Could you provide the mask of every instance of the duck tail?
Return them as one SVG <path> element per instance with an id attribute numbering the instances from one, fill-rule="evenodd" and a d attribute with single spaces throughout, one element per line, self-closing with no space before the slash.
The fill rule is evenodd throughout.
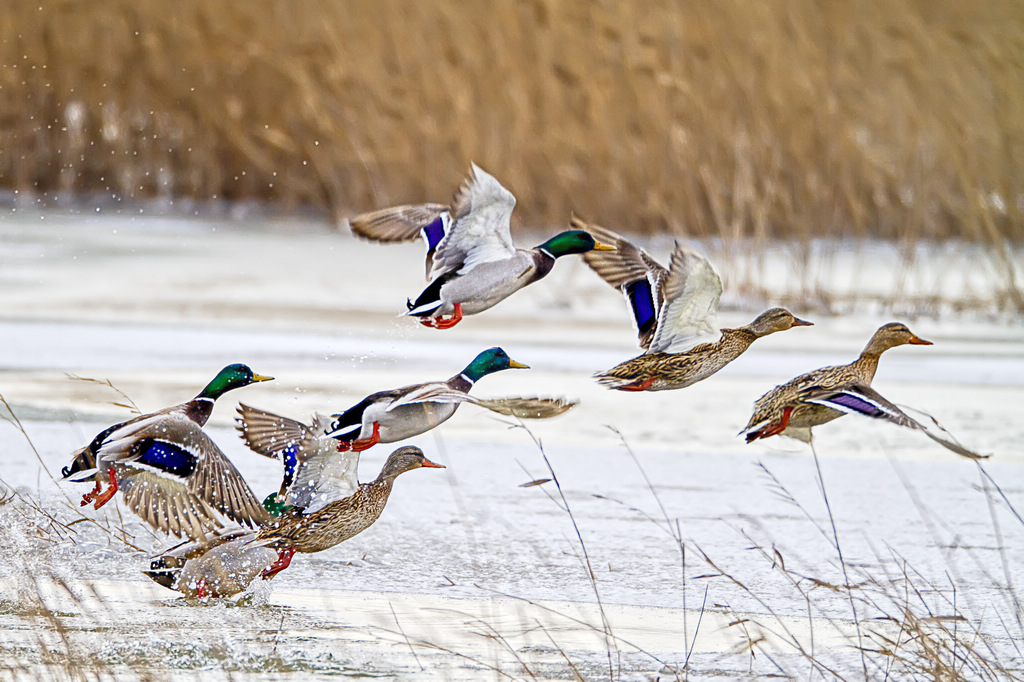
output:
<path id="1" fill-rule="evenodd" d="M 642 380 L 635 377 L 624 377 L 613 374 L 613 370 L 603 372 L 599 372 L 592 375 L 595 380 L 601 385 L 609 389 L 630 391 L 635 390 L 645 390 L 635 387 L 642 384 Z"/>
<path id="2" fill-rule="evenodd" d="M 62 468 L 61 473 L 64 480 L 70 479 L 74 476 L 73 481 L 78 482 L 91 479 L 97 471 L 96 456 L 92 449 L 91 445 L 84 447 L 72 454 L 73 460 L 69 465 Z"/>
<path id="3" fill-rule="evenodd" d="M 442 305 L 440 297 L 441 280 L 435 280 L 435 282 L 430 284 L 414 301 L 407 299 L 407 311 L 404 315 L 420 317 L 428 317 L 433 316 Z"/>
<path id="4" fill-rule="evenodd" d="M 189 592 L 180 580 L 187 565 L 206 556 L 213 550 L 228 546 L 236 541 L 245 544 L 255 533 L 247 529 L 236 527 L 214 533 L 202 539 L 185 541 L 151 558 L 149 570 L 141 571 L 148 577 L 166 588 L 184 593 Z"/>
<path id="5" fill-rule="evenodd" d="M 175 566 L 170 564 L 165 557 L 160 557 L 151 561 L 150 570 L 141 571 L 151 579 L 167 589 L 176 590 L 184 563 L 180 566 Z"/>

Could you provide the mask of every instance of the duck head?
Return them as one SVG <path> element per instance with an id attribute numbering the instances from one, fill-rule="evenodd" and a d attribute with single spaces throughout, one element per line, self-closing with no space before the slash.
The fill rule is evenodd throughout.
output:
<path id="1" fill-rule="evenodd" d="M 882 326 L 875 333 L 867 345 L 863 353 L 868 355 L 881 353 L 891 348 L 905 344 L 920 345 L 932 345 L 932 342 L 923 339 L 914 334 L 905 324 L 898 322 L 893 322 Z"/>
<path id="2" fill-rule="evenodd" d="M 512 360 L 501 347 L 493 347 L 478 354 L 470 364 L 461 373 L 472 382 L 476 382 L 482 377 L 488 374 L 512 368 L 519 368 L 528 369 L 529 366 Z"/>
<path id="3" fill-rule="evenodd" d="M 420 448 L 413 446 L 404 446 L 392 452 L 389 456 L 382 470 L 379 478 L 394 478 L 403 473 L 418 468 L 445 468 L 445 466 L 431 461 L 425 457 L 423 452 Z"/>
<path id="4" fill-rule="evenodd" d="M 780 307 L 768 309 L 759 315 L 749 326 L 756 336 L 761 337 L 780 331 L 784 331 L 796 326 L 812 326 L 813 323 L 799 319 L 787 310 Z"/>
<path id="5" fill-rule="evenodd" d="M 566 255 L 583 253 L 594 250 L 615 250 L 615 247 L 597 241 L 590 233 L 583 230 L 569 230 L 560 233 L 535 248 L 556 258 Z"/>
<path id="6" fill-rule="evenodd" d="M 273 377 L 255 374 L 246 364 L 236 363 L 224 367 L 210 383 L 204 388 L 199 397 L 215 400 L 228 391 L 249 385 L 253 383 L 272 380 Z"/>

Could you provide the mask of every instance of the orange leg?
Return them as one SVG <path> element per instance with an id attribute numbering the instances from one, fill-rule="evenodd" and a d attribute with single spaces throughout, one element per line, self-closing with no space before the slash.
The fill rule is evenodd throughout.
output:
<path id="1" fill-rule="evenodd" d="M 380 441 L 380 427 L 378 422 L 374 422 L 371 436 L 365 439 L 357 439 L 351 443 L 351 449 L 356 452 L 361 452 L 379 443 Z"/>
<path id="2" fill-rule="evenodd" d="M 106 491 L 102 491 L 102 483 L 97 481 L 95 487 L 89 492 L 84 494 L 80 506 L 85 506 L 91 502 L 95 501 L 94 509 L 98 509 L 111 499 L 118 489 L 114 468 L 110 467 L 108 470 L 108 476 L 110 485 Z"/>
<path id="3" fill-rule="evenodd" d="M 99 509 L 111 499 L 115 495 L 118 490 L 118 483 L 115 475 L 115 471 L 113 467 L 109 467 L 108 473 L 110 484 L 107 490 L 95 497 L 94 509 Z"/>
<path id="4" fill-rule="evenodd" d="M 791 414 L 794 408 L 793 406 L 787 406 L 784 410 L 781 419 L 775 424 L 769 425 L 753 433 L 747 434 L 746 439 L 748 443 L 759 438 L 767 438 L 778 434 L 785 430 L 790 422 Z"/>
<path id="5" fill-rule="evenodd" d="M 100 481 L 97 481 L 93 489 L 89 492 L 84 494 L 80 506 L 86 506 L 91 502 L 99 495 L 102 490 L 102 485 Z"/>
<path id="6" fill-rule="evenodd" d="M 428 318 L 421 320 L 421 324 L 432 328 L 441 329 L 448 329 L 453 327 L 461 321 L 463 316 L 461 303 L 454 303 L 454 314 L 448 317 L 440 316 L 432 318 Z"/>
<path id="7" fill-rule="evenodd" d="M 286 569 L 290 564 L 291 559 L 298 549 L 294 545 L 287 548 L 279 550 L 278 555 L 278 559 L 270 566 L 261 572 L 261 577 L 265 580 L 269 579 L 278 573 Z"/>
<path id="8" fill-rule="evenodd" d="M 618 390 L 634 392 L 646 391 L 652 386 L 655 380 L 655 377 L 651 377 L 642 381 L 622 386 L 616 387 Z"/>

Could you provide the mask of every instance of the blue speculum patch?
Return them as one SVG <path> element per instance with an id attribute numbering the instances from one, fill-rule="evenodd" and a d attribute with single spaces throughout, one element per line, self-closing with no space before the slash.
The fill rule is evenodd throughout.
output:
<path id="1" fill-rule="evenodd" d="M 442 215 L 430 223 L 424 226 L 421 230 L 422 234 L 428 245 L 428 250 L 434 249 L 438 243 L 442 240 L 445 235 L 444 216 Z"/>
<path id="2" fill-rule="evenodd" d="M 840 393 L 830 397 L 829 402 L 849 408 L 867 416 L 876 417 L 882 416 L 886 414 L 873 404 L 855 395 L 847 393 Z"/>
<path id="3" fill-rule="evenodd" d="M 627 283 L 624 287 L 628 300 L 633 311 L 637 327 L 641 334 L 645 334 L 656 324 L 656 314 L 654 308 L 653 296 L 650 283 L 646 278 Z"/>
<path id="4" fill-rule="evenodd" d="M 180 446 L 172 443 L 150 439 L 145 439 L 138 444 L 143 453 L 136 460 L 141 463 L 182 478 L 186 477 L 194 471 L 196 466 L 196 457 Z"/>
<path id="5" fill-rule="evenodd" d="M 286 488 L 291 485 L 298 462 L 296 446 L 290 446 L 282 452 L 282 457 L 284 465 L 283 487 Z"/>

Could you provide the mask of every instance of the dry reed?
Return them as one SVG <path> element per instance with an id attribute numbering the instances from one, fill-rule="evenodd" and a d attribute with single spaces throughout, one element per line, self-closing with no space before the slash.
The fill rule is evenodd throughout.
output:
<path id="1" fill-rule="evenodd" d="M 489 2 L 208 3 L 197 0 L 85 3 L 62 0 L 10 0 L 0 12 L 0 187 L 16 190 L 20 201 L 64 202 L 81 193 L 116 200 L 197 198 L 258 199 L 293 207 L 313 205 L 337 218 L 390 203 L 446 199 L 472 159 L 496 173 L 520 198 L 517 220 L 529 225 L 561 225 L 572 210 L 619 229 L 737 238 L 867 236 L 914 241 L 955 237 L 997 245 L 1024 241 L 1024 6 L 1014 0 L 968 3 L 949 0 L 837 3 L 664 2 L 585 4 L 556 0 Z"/>

